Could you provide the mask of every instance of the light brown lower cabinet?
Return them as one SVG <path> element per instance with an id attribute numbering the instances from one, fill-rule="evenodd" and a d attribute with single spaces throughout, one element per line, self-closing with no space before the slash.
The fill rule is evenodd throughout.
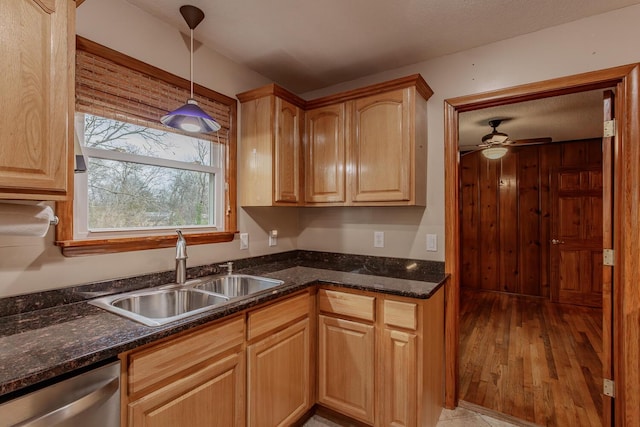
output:
<path id="1" fill-rule="evenodd" d="M 319 387 L 318 403 L 340 413 L 377 427 L 428 427 L 436 425 L 442 408 L 444 394 L 443 383 L 444 357 L 444 293 L 441 289 L 429 299 L 413 299 L 353 290 L 345 291 L 330 287 L 318 290 L 319 311 L 318 381 Z"/>
<path id="2" fill-rule="evenodd" d="M 375 427 L 427 427 L 436 425 L 443 404 L 444 334 L 444 292 L 442 288 L 429 299 L 423 300 L 324 286 L 317 290 L 317 307 L 314 287 L 182 335 L 124 353 L 119 357 L 123 360 L 122 425 L 130 427 L 180 427 L 185 426 L 264 427 L 287 426 L 297 423 L 316 403 L 349 417 Z"/>
<path id="3" fill-rule="evenodd" d="M 239 315 L 203 328 L 120 355 L 125 368 L 122 382 L 123 410 L 122 425 L 132 427 L 193 427 L 197 426 L 240 427 L 245 426 L 245 357 L 244 348 L 245 326 L 244 316 Z"/>
<path id="4" fill-rule="evenodd" d="M 310 361 L 310 331 L 309 318 L 307 317 L 281 331 L 267 337 L 247 347 L 248 363 L 247 379 L 248 397 L 248 425 L 252 427 L 263 427 L 288 426 L 298 419 L 311 407 L 310 396 L 310 389 L 311 385 L 309 365 Z"/>
<path id="5" fill-rule="evenodd" d="M 374 369 L 375 343 L 374 336 L 375 330 L 373 325 L 321 315 L 319 319 L 318 372 L 318 383 L 319 387 L 318 402 L 343 414 L 368 423 L 374 423 Z"/>
<path id="6" fill-rule="evenodd" d="M 208 427 L 235 427 L 244 426 L 244 360 L 243 353 L 237 353 L 209 363 L 206 367 L 180 378 L 153 392 L 132 402 L 128 406 L 130 425 L 134 426 L 157 427 L 197 426 Z"/>
<path id="7" fill-rule="evenodd" d="M 383 350 L 381 376 L 381 387 L 383 411 L 382 412 L 382 426 L 417 426 L 417 397 L 418 339 L 417 334 L 384 328 L 381 335 L 381 346 Z"/>

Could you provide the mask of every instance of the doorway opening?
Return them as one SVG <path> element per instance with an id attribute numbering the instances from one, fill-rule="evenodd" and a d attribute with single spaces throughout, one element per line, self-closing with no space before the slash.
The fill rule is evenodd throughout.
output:
<path id="1" fill-rule="evenodd" d="M 602 143 L 603 91 L 597 90 L 460 113 L 460 268 L 460 400 L 539 425 L 568 425 L 571 420 L 579 420 L 581 425 L 601 426 L 602 404 L 599 388 L 602 383 L 602 197 Z M 506 148 L 506 154 L 496 160 L 484 156 L 488 136 L 496 136 L 496 131 L 482 138 L 488 123 L 494 125 L 498 119 L 501 124 L 496 145 Z"/>
<path id="2" fill-rule="evenodd" d="M 610 153 L 604 152 L 603 169 L 604 177 L 613 176 L 609 183 L 616 183 L 615 194 L 612 187 L 603 191 L 612 195 L 613 215 L 609 215 L 607 220 L 612 224 L 615 216 L 617 228 L 610 227 L 611 245 L 615 251 L 615 261 L 620 265 L 611 271 L 617 287 L 603 289 L 603 339 L 602 368 L 604 378 L 612 378 L 614 364 L 616 368 L 616 418 L 626 419 L 638 415 L 632 401 L 627 401 L 625 394 L 633 384 L 625 376 L 625 372 L 635 375 L 633 353 L 636 347 L 629 349 L 627 344 L 620 339 L 620 331 L 624 331 L 633 326 L 620 314 L 626 303 L 623 297 L 630 296 L 629 304 L 635 304 L 633 297 L 633 278 L 625 275 L 635 268 L 633 261 L 624 262 L 628 255 L 633 256 L 637 248 L 633 245 L 623 246 L 625 237 L 618 226 L 638 228 L 633 218 L 628 217 L 625 207 L 633 206 L 630 201 L 620 196 L 636 187 L 640 178 L 634 169 L 625 168 L 632 158 L 635 163 L 640 155 L 632 140 L 637 136 L 640 123 L 630 112 L 637 110 L 638 100 L 634 89 L 638 79 L 638 66 L 635 64 L 606 70 L 530 84 L 492 92 L 445 100 L 445 192 L 446 238 L 445 267 L 450 276 L 447 288 L 446 313 L 446 346 L 447 350 L 445 403 L 450 409 L 458 405 L 460 379 L 458 361 L 460 326 L 460 296 L 461 292 L 460 233 L 461 228 L 460 207 L 460 155 L 458 150 L 459 132 L 459 115 L 464 112 L 569 94 L 614 87 L 618 96 L 613 104 L 620 119 L 617 126 L 621 131 L 619 135 L 609 139 Z M 613 400 L 603 394 L 603 425 L 611 425 Z"/>

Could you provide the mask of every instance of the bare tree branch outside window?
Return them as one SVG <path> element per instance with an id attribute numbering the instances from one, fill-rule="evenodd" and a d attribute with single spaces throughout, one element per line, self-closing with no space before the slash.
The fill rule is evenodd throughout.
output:
<path id="1" fill-rule="evenodd" d="M 200 171 L 172 168 L 149 164 L 90 157 L 88 164 L 88 229 L 115 229 L 183 226 L 188 225 L 207 225 L 212 223 L 212 213 L 210 207 L 210 197 L 212 193 L 212 174 Z M 85 146 L 104 150 L 162 159 L 176 160 L 195 165 L 212 165 L 212 147 L 209 141 L 181 136 L 155 129 L 85 114 Z"/>

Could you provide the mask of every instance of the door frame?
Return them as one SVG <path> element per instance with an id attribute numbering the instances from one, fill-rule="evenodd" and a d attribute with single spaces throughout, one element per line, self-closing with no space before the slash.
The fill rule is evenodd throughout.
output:
<path id="1" fill-rule="evenodd" d="M 640 293 L 636 288 L 637 278 L 640 274 L 640 199 L 637 195 L 640 186 L 640 63 L 622 66 L 472 95 L 444 100 L 445 126 L 444 154 L 445 158 L 445 271 L 450 275 L 446 293 L 445 316 L 445 407 L 456 408 L 458 401 L 458 357 L 460 278 L 460 233 L 459 200 L 460 157 L 458 150 L 458 135 L 459 113 L 490 107 L 597 89 L 616 87 L 615 109 L 617 120 L 617 135 L 614 142 L 613 166 L 615 187 L 613 196 L 614 204 L 613 220 L 614 224 L 614 271 L 613 360 L 615 375 L 615 426 L 630 425 L 640 425 L 640 330 L 636 327 L 640 322 Z"/>

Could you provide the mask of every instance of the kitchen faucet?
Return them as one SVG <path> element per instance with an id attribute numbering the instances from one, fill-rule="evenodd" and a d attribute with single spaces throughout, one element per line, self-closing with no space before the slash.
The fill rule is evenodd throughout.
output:
<path id="1" fill-rule="evenodd" d="M 231 275 L 233 272 L 233 262 L 229 261 L 223 264 L 219 264 L 219 267 L 222 267 L 227 269 L 227 274 Z"/>
<path id="2" fill-rule="evenodd" d="M 187 261 L 186 241 L 182 234 L 181 230 L 176 230 L 178 237 L 176 245 L 176 278 L 175 280 L 177 284 L 184 284 L 186 280 L 186 259 Z"/>

